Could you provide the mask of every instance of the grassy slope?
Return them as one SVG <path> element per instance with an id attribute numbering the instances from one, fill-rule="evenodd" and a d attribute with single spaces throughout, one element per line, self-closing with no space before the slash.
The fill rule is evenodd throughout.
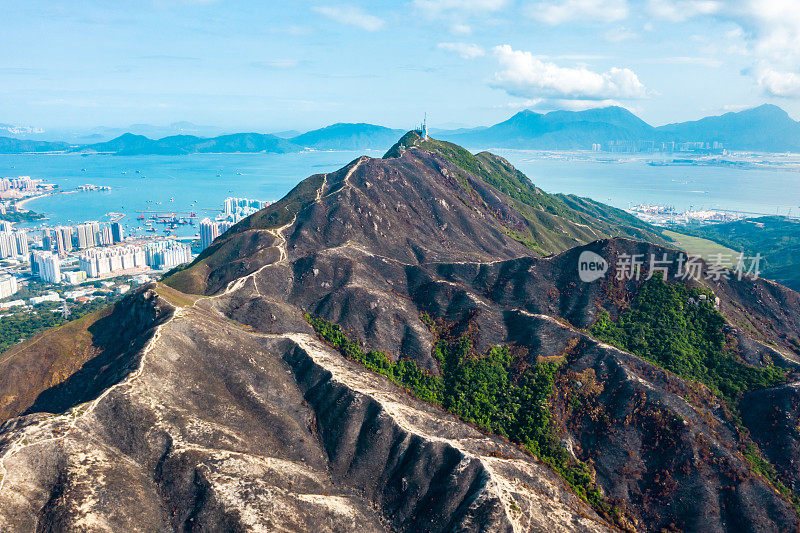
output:
<path id="1" fill-rule="evenodd" d="M 89 314 L 58 327 L 47 330 L 23 342 L 0 354 L 0 423 L 10 417 L 19 415 L 33 403 L 39 393 L 62 382 L 75 372 L 87 361 L 97 354 L 100 349 L 93 344 L 93 335 L 90 330 L 91 326 L 112 312 L 114 306 L 108 306 L 102 310 Z M 19 388 L 19 384 L 24 384 L 24 388 Z"/>
<path id="2" fill-rule="evenodd" d="M 682 226 L 676 229 L 683 233 L 711 240 L 737 251 L 743 251 L 747 257 L 760 253 L 764 260 L 762 276 L 779 282 L 795 290 L 800 292 L 800 220 L 791 219 L 784 217 L 770 216 L 719 224 Z"/>
<path id="3" fill-rule="evenodd" d="M 674 241 L 674 245 L 690 254 L 700 256 L 707 262 L 721 264 L 730 268 L 732 260 L 735 267 L 738 252 L 713 241 L 699 237 L 683 234 L 668 230 L 664 230 L 663 234 Z M 722 256 L 722 261 L 719 261 L 720 255 Z"/>
<path id="4" fill-rule="evenodd" d="M 572 247 L 602 238 L 621 236 L 663 244 L 667 242 L 659 235 L 659 230 L 623 211 L 592 200 L 571 195 L 554 195 L 546 193 L 537 187 L 521 172 L 504 159 L 489 152 L 474 154 L 455 144 L 430 138 L 424 141 L 416 132 L 409 132 L 383 157 L 397 157 L 406 149 L 415 146 L 438 153 L 460 168 L 474 175 L 503 193 L 510 198 L 515 209 L 527 219 L 529 224 L 526 231 L 508 231 L 511 236 L 531 248 L 546 255 L 560 252 Z"/>

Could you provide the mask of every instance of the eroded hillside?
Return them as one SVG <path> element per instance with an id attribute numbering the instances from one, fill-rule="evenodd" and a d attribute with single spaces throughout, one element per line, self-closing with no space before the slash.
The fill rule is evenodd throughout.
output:
<path id="1" fill-rule="evenodd" d="M 36 524 L 67 530 L 207 530 L 594 531 L 620 529 L 648 531 L 786 531 L 800 528 L 796 509 L 798 469 L 784 449 L 799 450 L 794 395 L 800 333 L 800 295 L 775 283 L 750 278 L 678 280 L 674 269 L 682 253 L 666 247 L 650 227 L 630 222 L 613 209 L 589 201 L 546 195 L 502 160 L 489 154 L 467 155 L 454 145 L 422 143 L 411 133 L 383 159 L 360 158 L 339 171 L 305 180 L 282 200 L 242 222 L 217 240 L 194 264 L 119 304 L 113 315 L 145 303 L 160 320 L 142 323 L 140 342 L 114 359 L 124 372 L 106 373 L 103 354 L 88 353 L 80 371 L 52 377 L 15 394 L 52 400 L 23 401 L 0 430 L 0 522 L 4 529 L 29 530 Z M 652 254 L 674 265 L 656 277 L 645 266 L 636 277 L 617 279 L 612 270 L 590 283 L 578 279 L 578 259 L 590 251 L 614 266 L 623 257 Z M 74 383 L 103 383 L 99 394 L 79 394 Z M 37 360 L 34 342 L 20 345 L 17 357 Z M 674 349 L 658 339 L 681 334 L 687 343 Z M 70 330 L 61 328 L 53 339 L 69 338 Z M 725 365 L 729 373 L 713 372 L 712 364 Z"/>

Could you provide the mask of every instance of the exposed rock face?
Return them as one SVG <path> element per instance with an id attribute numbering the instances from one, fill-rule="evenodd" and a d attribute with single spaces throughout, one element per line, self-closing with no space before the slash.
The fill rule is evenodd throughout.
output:
<path id="1" fill-rule="evenodd" d="M 347 360 L 317 339 L 302 314 L 306 312 L 340 324 L 367 347 L 386 351 L 392 359 L 409 358 L 436 375 L 440 370 L 430 351 L 435 338 L 420 316 L 423 311 L 446 322 L 454 335 L 470 331 L 481 350 L 500 343 L 514 346 L 523 364 L 555 359 L 562 361 L 551 403 L 552 417 L 567 451 L 593 466 L 598 485 L 625 514 L 624 525 L 637 530 L 786 531 L 800 527 L 793 505 L 750 466 L 727 410 L 702 384 L 687 382 L 635 356 L 596 341 L 585 332 L 602 307 L 618 315 L 637 294 L 641 281 L 606 278 L 587 284 L 577 278 L 577 257 L 589 249 L 613 264 L 621 254 L 677 254 L 675 250 L 627 239 L 601 239 L 550 257 L 540 257 L 509 234 L 531 224 L 502 192 L 440 155 L 413 146 L 392 160 L 359 159 L 336 173 L 308 178 L 283 200 L 238 225 L 185 270 L 127 300 L 110 315 L 141 316 L 119 355 L 85 359 L 78 368 L 18 388 L 16 403 L 0 433 L 0 529 L 112 530 L 469 531 L 600 531 L 614 529 L 549 468 L 514 445 L 482 433 L 441 410 L 415 400 L 384 379 Z M 800 295 L 762 280 L 702 282 L 720 297 L 735 356 L 755 366 L 775 361 L 791 369 L 797 365 L 791 347 L 800 334 Z M 753 392 L 743 407 L 743 421 L 785 480 L 799 479 L 794 452 L 782 456 L 781 448 L 799 449 L 794 385 Z M 37 356 L 34 341 L 21 345 L 17 357 Z M 45 363 L 72 351 L 64 342 L 45 359 Z M 598 221 L 586 231 L 602 234 L 609 227 Z"/>
<path id="2" fill-rule="evenodd" d="M 162 324 L 143 351 L 139 368 L 95 400 L 57 415 L 34 414 L 10 420 L 0 431 L 0 474 L 0 529 L 29 532 L 41 523 L 58 530 L 154 531 L 167 529 L 228 530 L 418 531 L 548 529 L 563 531 L 603 531 L 609 528 L 547 468 L 507 443 L 485 436 L 444 413 L 412 399 L 385 381 L 346 361 L 306 332 L 272 335 L 253 332 L 226 320 L 203 302 L 179 309 L 171 320 Z"/>

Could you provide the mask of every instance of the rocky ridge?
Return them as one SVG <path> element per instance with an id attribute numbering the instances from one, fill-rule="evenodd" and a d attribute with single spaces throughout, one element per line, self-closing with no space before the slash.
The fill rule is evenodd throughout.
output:
<path id="1" fill-rule="evenodd" d="M 786 531 L 800 526 L 793 504 L 752 468 L 728 411 L 706 386 L 680 378 L 637 356 L 598 341 L 586 332 L 602 310 L 622 314 L 640 289 L 642 281 L 605 278 L 589 284 L 577 280 L 577 256 L 588 249 L 614 264 L 621 254 L 679 254 L 661 245 L 612 237 L 611 220 L 563 210 L 548 197 L 526 197 L 534 215 L 488 182 L 504 186 L 498 175 L 456 165 L 452 153 L 401 143 L 388 159 L 360 158 L 336 173 L 309 178 L 278 203 L 237 225 L 188 268 L 118 305 L 129 309 L 146 294 L 153 309 L 167 309 L 170 317 L 156 325 L 145 322 L 133 333 L 147 344 L 118 356 L 127 362 L 97 397 L 82 395 L 73 387 L 35 392 L 38 396 L 63 398 L 51 415 L 33 406 L 48 404 L 29 394 L 0 429 L 0 523 L 5 529 L 26 530 L 40 523 L 56 529 L 353 530 L 595 531 L 622 528 L 641 530 Z M 432 350 L 438 335 L 422 318 L 433 316 L 455 337 L 469 335 L 478 354 L 497 344 L 511 345 L 521 366 L 552 359 L 561 363 L 549 411 L 566 450 L 591 467 L 597 485 L 622 514 L 615 524 L 590 507 L 551 469 L 513 444 L 478 430 L 348 360 L 316 338 L 304 312 L 338 324 L 367 348 L 385 351 L 392 360 L 411 360 L 434 375 L 440 371 Z M 699 283 L 719 296 L 731 338 L 740 339 L 732 356 L 753 366 L 779 364 L 790 370 L 798 365 L 792 342 L 800 332 L 800 295 L 771 282 L 746 279 Z M 773 428 L 756 409 L 762 402 L 745 402 L 742 421 L 785 480 L 793 480 L 795 466 L 771 446 Z M 561 243 L 569 250 L 547 257 L 522 244 L 521 232 L 542 228 L 532 222 L 539 214 L 577 231 Z M 773 399 L 781 442 L 794 447 L 799 441 L 788 406 Z M 785 396 L 786 385 L 750 394 Z M 18 354 L 33 353 L 26 342 Z"/>

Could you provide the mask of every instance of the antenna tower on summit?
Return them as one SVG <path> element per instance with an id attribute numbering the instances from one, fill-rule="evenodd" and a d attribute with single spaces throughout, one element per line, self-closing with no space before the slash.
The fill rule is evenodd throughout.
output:
<path id="1" fill-rule="evenodd" d="M 424 118 L 421 129 L 421 135 L 423 140 L 428 140 L 427 121 L 427 113 L 425 113 Z"/>

